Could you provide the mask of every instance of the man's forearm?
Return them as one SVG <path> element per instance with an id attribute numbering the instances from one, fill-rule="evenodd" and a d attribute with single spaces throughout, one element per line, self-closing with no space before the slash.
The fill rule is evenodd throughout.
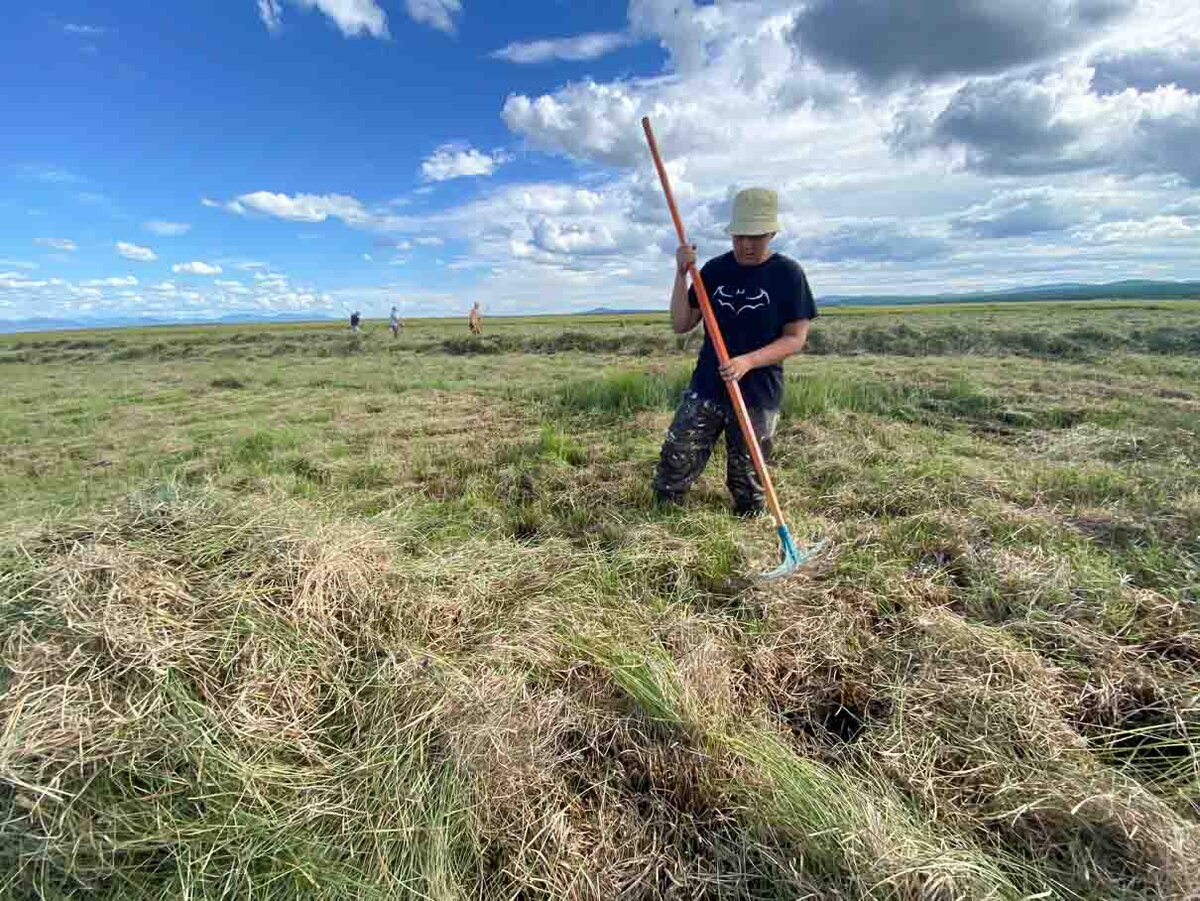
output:
<path id="1" fill-rule="evenodd" d="M 775 365 L 798 353 L 803 350 L 807 337 L 807 329 L 804 334 L 796 335 L 784 335 L 773 342 L 757 350 L 745 355 L 754 368 L 758 368 Z"/>

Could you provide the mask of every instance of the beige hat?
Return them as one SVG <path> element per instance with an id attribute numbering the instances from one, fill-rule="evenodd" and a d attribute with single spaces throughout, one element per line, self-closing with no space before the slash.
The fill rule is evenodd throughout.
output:
<path id="1" fill-rule="evenodd" d="M 728 228 L 730 235 L 758 235 L 777 232 L 781 229 L 778 220 L 778 197 L 775 191 L 762 188 L 749 188 L 737 193 L 733 205 L 732 220 Z"/>

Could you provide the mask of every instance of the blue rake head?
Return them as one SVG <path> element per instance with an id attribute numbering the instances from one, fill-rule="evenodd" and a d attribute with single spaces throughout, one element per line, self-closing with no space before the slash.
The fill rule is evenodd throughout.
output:
<path id="1" fill-rule="evenodd" d="M 780 540 L 783 559 L 779 566 L 772 570 L 762 573 L 762 578 L 769 580 L 784 578 L 795 573 L 821 551 L 827 543 L 826 538 L 814 543 L 802 550 L 797 547 L 786 524 L 778 527 L 778 533 Z"/>

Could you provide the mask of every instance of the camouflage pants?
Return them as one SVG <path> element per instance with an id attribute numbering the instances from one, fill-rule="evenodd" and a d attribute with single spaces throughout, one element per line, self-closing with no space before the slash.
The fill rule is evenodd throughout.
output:
<path id="1" fill-rule="evenodd" d="M 716 441 L 724 430 L 727 456 L 726 482 L 733 499 L 735 511 L 741 515 L 754 515 L 763 511 L 764 492 L 732 409 L 700 397 L 692 391 L 687 391 L 677 409 L 662 448 L 653 483 L 656 496 L 660 502 L 677 502 L 704 470 Z M 779 411 L 750 408 L 749 413 L 765 457 L 769 458 Z"/>

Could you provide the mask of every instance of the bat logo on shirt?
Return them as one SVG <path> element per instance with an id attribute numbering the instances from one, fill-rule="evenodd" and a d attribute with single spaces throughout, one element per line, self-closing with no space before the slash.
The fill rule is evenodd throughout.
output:
<path id="1" fill-rule="evenodd" d="M 757 293 L 747 297 L 745 289 L 735 289 L 731 294 L 723 285 L 718 287 L 713 297 L 717 303 L 729 309 L 736 315 L 740 316 L 742 312 L 763 307 L 770 303 L 769 293 L 760 288 Z"/>

